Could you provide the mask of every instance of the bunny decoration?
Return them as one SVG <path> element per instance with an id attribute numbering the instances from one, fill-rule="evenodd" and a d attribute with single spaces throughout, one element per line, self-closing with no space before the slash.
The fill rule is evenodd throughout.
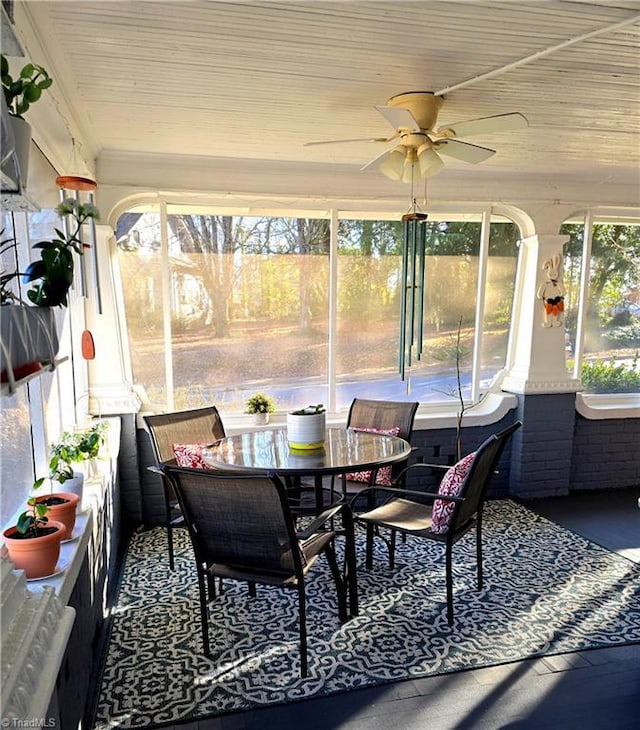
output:
<path id="1" fill-rule="evenodd" d="M 561 266 L 562 262 L 560 254 L 554 254 L 551 259 L 546 260 L 542 268 L 545 272 L 545 280 L 540 286 L 537 292 L 537 297 L 542 300 L 544 308 L 544 316 L 543 327 L 560 326 L 564 321 L 564 298 L 565 290 L 561 276 Z"/>

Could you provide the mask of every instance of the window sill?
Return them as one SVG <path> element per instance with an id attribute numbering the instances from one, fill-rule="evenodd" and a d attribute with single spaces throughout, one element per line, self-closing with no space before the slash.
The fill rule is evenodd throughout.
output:
<path id="1" fill-rule="evenodd" d="M 640 394 L 635 393 L 619 394 L 591 394 L 577 393 L 576 398 L 576 409 L 579 414 L 590 420 L 618 419 L 631 418 L 640 418 Z"/>

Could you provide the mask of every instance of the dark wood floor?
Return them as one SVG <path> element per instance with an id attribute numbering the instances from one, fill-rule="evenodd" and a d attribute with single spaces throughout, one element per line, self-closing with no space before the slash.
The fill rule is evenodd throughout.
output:
<path id="1" fill-rule="evenodd" d="M 502 728 L 525 730 L 636 730 L 640 727 L 640 644 L 547 657 L 489 668 L 396 683 L 298 703 L 240 713 L 221 718 L 179 725 L 182 730 L 326 730 L 332 729 L 349 730 L 495 730 Z M 530 509 L 640 564 L 640 488 L 603 493 L 591 493 L 525 503 Z"/>

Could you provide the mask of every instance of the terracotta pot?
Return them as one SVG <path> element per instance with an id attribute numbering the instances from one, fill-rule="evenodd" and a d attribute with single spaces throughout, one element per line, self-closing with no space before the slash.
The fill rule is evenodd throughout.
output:
<path id="1" fill-rule="evenodd" d="M 50 498 L 60 498 L 66 501 L 62 504 L 48 506 L 48 512 L 47 516 L 50 520 L 54 520 L 60 522 L 65 526 L 65 530 L 60 539 L 67 540 L 71 539 L 76 517 L 76 513 L 79 502 L 78 495 L 68 492 L 55 492 L 55 493 L 44 495 L 35 499 L 37 503 L 45 503 Z"/>
<path id="2" fill-rule="evenodd" d="M 61 523 L 50 519 L 46 525 L 56 527 L 56 532 L 46 535 L 33 538 L 22 539 L 14 537 L 18 533 L 16 525 L 3 531 L 3 538 L 10 557 L 16 569 L 23 570 L 27 578 L 39 578 L 53 574 L 56 569 L 60 551 L 60 543 L 66 526 Z"/>

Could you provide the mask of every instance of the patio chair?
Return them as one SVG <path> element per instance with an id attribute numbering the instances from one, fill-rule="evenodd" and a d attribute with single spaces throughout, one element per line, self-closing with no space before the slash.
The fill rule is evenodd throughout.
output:
<path id="1" fill-rule="evenodd" d="M 158 468 L 161 463 L 175 459 L 174 446 L 179 445 L 196 445 L 209 444 L 226 436 L 224 426 L 216 406 L 209 406 L 204 408 L 145 416 L 143 418 L 149 434 L 157 466 L 151 470 L 159 473 L 163 483 L 167 532 L 170 569 L 174 569 L 173 529 L 185 526 L 183 517 L 171 483 Z"/>
<path id="2" fill-rule="evenodd" d="M 403 402 L 363 399 L 355 398 L 351 404 L 347 420 L 347 428 L 396 436 L 410 442 L 412 435 L 415 416 L 419 402 Z M 343 501 L 347 501 L 350 495 L 354 495 L 374 484 L 390 485 L 399 478 L 403 480 L 403 471 L 407 465 L 407 459 L 392 465 L 371 471 L 343 474 L 340 477 Z"/>
<path id="3" fill-rule="evenodd" d="M 396 533 L 441 542 L 445 547 L 445 562 L 448 624 L 453 626 L 453 614 L 452 549 L 454 544 L 475 526 L 476 530 L 477 584 L 479 591 L 483 583 L 482 554 L 482 517 L 487 491 L 500 456 L 510 436 L 523 424 L 518 420 L 512 425 L 485 440 L 474 453 L 468 455 L 452 467 L 422 463 L 412 464 L 406 468 L 403 477 L 414 471 L 424 469 L 443 469 L 447 471 L 436 492 L 428 492 L 395 487 L 389 488 L 377 486 L 370 487 L 366 492 L 391 494 L 386 502 L 365 512 L 354 514 L 354 520 L 366 526 L 366 568 L 372 569 L 374 535 L 382 536 L 378 528 L 388 528 L 390 532 L 387 542 L 390 568 L 394 567 Z M 364 492 L 352 499 L 351 506 L 362 496 Z"/>
<path id="4" fill-rule="evenodd" d="M 183 511 L 196 558 L 204 654 L 210 656 L 207 604 L 207 587 L 216 577 L 267 585 L 297 591 L 299 608 L 300 669 L 302 678 L 308 675 L 307 650 L 305 579 L 320 554 L 325 554 L 336 585 L 340 621 L 344 622 L 358 614 L 355 549 L 352 517 L 348 505 L 338 505 L 327 510 L 302 532 L 296 533 L 293 518 L 283 484 L 277 476 L 250 475 L 225 473 L 208 470 L 186 469 L 164 464 L 161 468 L 171 480 Z M 322 529 L 338 515 L 342 515 L 342 534 L 345 538 L 345 559 L 343 572 L 339 568 L 334 548 L 335 531 Z"/>

